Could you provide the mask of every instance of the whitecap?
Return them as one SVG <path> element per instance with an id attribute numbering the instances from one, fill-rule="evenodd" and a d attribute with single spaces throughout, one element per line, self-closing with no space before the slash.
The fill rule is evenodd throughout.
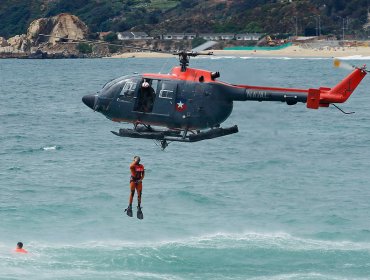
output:
<path id="1" fill-rule="evenodd" d="M 60 148 L 57 146 L 47 146 L 40 148 L 45 151 L 50 151 L 57 150 Z"/>
<path id="2" fill-rule="evenodd" d="M 209 58 L 213 60 L 224 59 L 234 59 L 238 57 L 233 56 L 212 56 Z"/>
<path id="3" fill-rule="evenodd" d="M 322 279 L 325 280 L 329 279 L 334 280 L 342 280 L 349 279 L 346 277 L 340 277 L 342 276 L 323 274 L 314 272 L 310 272 L 306 273 L 302 272 L 303 273 L 292 273 L 273 275 L 263 276 L 253 277 L 248 279 L 253 280 L 314 280 L 312 279 L 318 280 Z M 353 279 L 363 279 L 365 280 L 367 278 L 350 278 Z"/>
<path id="4" fill-rule="evenodd" d="M 46 249 L 50 247 L 62 249 L 71 248 L 79 249 L 84 248 L 99 248 L 103 250 L 117 250 L 137 248 L 148 248 L 157 249 L 165 247 L 170 247 L 179 248 L 183 247 L 194 248 L 211 248 L 222 249 L 245 248 L 279 249 L 287 251 L 370 251 L 370 243 L 364 242 L 358 242 L 346 240 L 333 241 L 327 240 L 297 237 L 285 232 L 275 232 L 267 233 L 251 232 L 237 233 L 217 232 L 219 233 L 209 234 L 180 239 L 156 241 L 138 242 L 134 242 L 117 240 L 91 241 L 80 244 L 64 244 L 56 245 L 38 244 L 37 246 Z"/>
<path id="5" fill-rule="evenodd" d="M 370 56 L 354 55 L 352 56 L 337 56 L 336 58 L 340 59 L 341 60 L 370 60 Z"/>

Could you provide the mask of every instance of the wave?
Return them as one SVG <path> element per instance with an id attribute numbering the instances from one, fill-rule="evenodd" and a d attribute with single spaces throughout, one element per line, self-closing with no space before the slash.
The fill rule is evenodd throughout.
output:
<path id="1" fill-rule="evenodd" d="M 44 146 L 46 147 L 42 147 L 41 150 L 48 151 L 60 150 L 62 148 L 59 146 Z"/>
<path id="2" fill-rule="evenodd" d="M 121 249 L 146 248 L 158 249 L 171 247 L 175 248 L 188 247 L 186 248 L 219 249 L 248 248 L 263 249 L 276 249 L 288 251 L 313 251 L 317 250 L 322 251 L 361 251 L 370 252 L 370 243 L 350 241 L 349 240 L 335 241 L 295 237 L 287 233 L 282 232 L 272 233 L 244 232 L 246 233 L 231 233 L 222 232 L 181 239 L 167 240 L 160 240 L 140 242 L 134 242 L 118 240 L 90 241 L 82 243 L 72 244 L 52 244 L 31 242 L 29 245 L 34 248 L 45 249 L 51 248 L 56 249 L 63 249 L 72 248 L 76 249 L 91 248 L 113 250 Z"/>
<path id="3" fill-rule="evenodd" d="M 337 56 L 336 58 L 340 59 L 341 60 L 370 60 L 370 56 L 354 55 L 352 56 Z"/>
<path id="4" fill-rule="evenodd" d="M 222 59 L 238 59 L 249 60 L 247 59 L 254 60 L 260 60 L 258 59 L 265 60 L 331 60 L 334 58 L 330 57 L 296 57 L 278 56 L 212 56 L 214 57 L 206 58 L 200 58 L 203 59 L 219 60 Z"/>
<path id="5" fill-rule="evenodd" d="M 348 280 L 349 278 L 347 277 L 328 274 L 327 274 L 313 272 L 311 273 L 296 273 L 282 274 L 271 276 L 264 276 L 248 278 L 250 280 Z M 367 277 L 359 278 L 355 278 L 351 277 L 350 279 L 355 280 L 364 280 L 368 279 Z"/>
<path id="6" fill-rule="evenodd" d="M 247 232 L 243 233 L 229 233 L 223 232 L 194 237 L 172 240 L 135 242 L 118 240 L 102 240 L 71 244 L 51 244 L 40 242 L 30 242 L 24 245 L 31 252 L 26 256 L 15 256 L 11 254 L 0 253 L 0 279 L 6 269 L 11 276 L 10 267 L 16 265 L 30 269 L 29 274 L 22 276 L 38 275 L 39 279 L 47 279 L 52 275 L 59 279 L 74 279 L 81 277 L 92 279 L 120 279 L 124 278 L 137 279 L 249 279 L 257 280 L 324 279 L 336 280 L 349 279 L 366 279 L 363 272 L 369 270 L 370 248 L 370 243 L 362 243 L 350 241 L 331 241 L 297 237 L 284 232 L 268 233 Z M 0 248 L 2 252 L 6 251 L 4 244 L 0 244 Z M 39 273 L 44 274 L 41 278 Z"/>
<path id="7" fill-rule="evenodd" d="M 356 55 L 352 55 L 354 56 L 344 56 L 322 57 L 305 57 L 273 56 L 211 56 L 209 59 L 208 57 L 204 58 L 197 58 L 200 59 L 205 59 L 218 60 L 225 59 L 225 60 L 229 59 L 233 59 L 254 60 L 260 60 L 258 59 L 265 60 L 332 60 L 333 58 L 337 58 L 343 60 L 370 60 L 370 56 Z"/>

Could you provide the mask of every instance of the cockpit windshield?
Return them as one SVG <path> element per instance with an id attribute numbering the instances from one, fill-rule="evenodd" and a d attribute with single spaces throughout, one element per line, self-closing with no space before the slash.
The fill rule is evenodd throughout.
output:
<path id="1" fill-rule="evenodd" d="M 137 79 L 133 78 L 131 77 L 133 76 L 125 76 L 118 78 L 111 81 L 106 84 L 101 91 L 101 96 L 107 98 L 114 98 L 118 95 L 121 96 L 124 91 L 133 95 L 136 87 L 137 81 Z"/>
<path id="2" fill-rule="evenodd" d="M 137 86 L 137 81 L 130 79 L 128 80 L 126 80 L 120 93 L 120 98 L 133 98 L 134 96 L 135 91 Z"/>
<path id="3" fill-rule="evenodd" d="M 104 85 L 102 88 L 103 89 L 107 89 L 111 87 L 113 85 L 121 81 L 128 79 L 131 76 L 122 76 L 117 78 L 116 78 L 110 81 L 105 84 Z"/>

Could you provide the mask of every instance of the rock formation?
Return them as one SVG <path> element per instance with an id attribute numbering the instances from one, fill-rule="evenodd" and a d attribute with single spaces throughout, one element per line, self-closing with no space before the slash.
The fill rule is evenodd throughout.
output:
<path id="1" fill-rule="evenodd" d="M 55 37 L 48 37 L 43 40 L 48 42 L 54 44 L 59 41 L 58 37 L 73 39 L 84 39 L 88 33 L 88 29 L 85 23 L 84 23 L 77 17 L 73 15 L 67 14 L 61 14 L 54 17 L 48 18 L 44 18 L 38 19 L 32 22 L 29 27 L 27 33 L 27 38 L 33 42 L 38 42 L 39 38 L 39 34 L 42 34 L 54 36 Z"/>
<path id="2" fill-rule="evenodd" d="M 88 33 L 88 27 L 76 16 L 68 14 L 60 14 L 56 16 L 48 18 L 41 18 L 36 20 L 31 23 L 27 31 L 27 34 L 17 35 L 5 41 L 4 38 L 0 38 L 0 53 L 6 53 L 11 55 L 13 53 L 18 55 L 22 53 L 26 55 L 38 52 L 47 53 L 51 53 L 54 55 L 57 53 L 63 53 L 63 55 L 67 57 L 71 54 L 76 56 L 77 52 L 74 45 L 60 47 L 57 43 L 62 40 L 59 38 L 78 39 L 85 39 Z M 52 37 L 38 36 L 40 34 L 50 35 Z"/>

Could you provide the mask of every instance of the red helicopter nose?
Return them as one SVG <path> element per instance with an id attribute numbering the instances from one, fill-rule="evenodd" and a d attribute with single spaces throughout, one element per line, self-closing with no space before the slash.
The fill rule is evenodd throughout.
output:
<path id="1" fill-rule="evenodd" d="M 96 101 L 96 96 L 94 95 L 86 95 L 84 96 L 83 96 L 82 100 L 84 104 L 94 110 L 95 105 Z"/>

